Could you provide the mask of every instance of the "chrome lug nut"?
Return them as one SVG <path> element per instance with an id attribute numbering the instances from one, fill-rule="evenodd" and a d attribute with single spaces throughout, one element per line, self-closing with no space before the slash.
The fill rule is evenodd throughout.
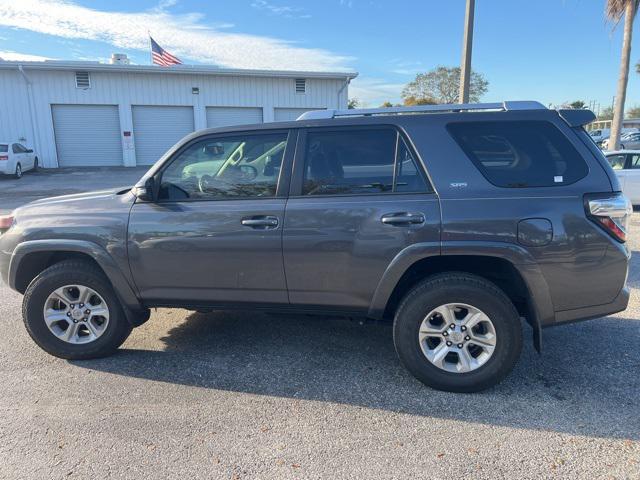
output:
<path id="1" fill-rule="evenodd" d="M 72 304 L 70 306 L 71 309 L 75 308 L 75 306 L 76 305 Z"/>
<path id="2" fill-rule="evenodd" d="M 79 305 L 80 308 L 83 308 L 84 306 L 83 302 L 82 304 L 81 302 Z"/>
<path id="3" fill-rule="evenodd" d="M 469 336 L 465 336 L 465 340 L 467 341 L 471 339 L 470 338 Z"/>
<path id="4" fill-rule="evenodd" d="M 87 315 L 91 313 L 91 312 L 88 308 L 86 311 L 85 309 L 85 314 L 87 314 Z"/>
<path id="5" fill-rule="evenodd" d="M 447 341 L 446 344 L 447 346 L 451 346 L 452 344 L 452 342 L 451 341 Z"/>
<path id="6" fill-rule="evenodd" d="M 467 327 L 466 326 L 462 326 L 461 329 L 461 331 L 466 331 L 467 329 Z"/>
<path id="7" fill-rule="evenodd" d="M 460 349 L 464 348 L 463 347 L 463 345 L 464 344 L 461 343 L 457 344 L 457 347 Z"/>
<path id="8" fill-rule="evenodd" d="M 71 312 L 67 312 L 66 314 L 69 318 L 71 316 Z"/>
<path id="9" fill-rule="evenodd" d="M 453 329 L 451 330 L 455 329 L 455 325 L 453 322 L 450 326 L 450 329 Z"/>
<path id="10" fill-rule="evenodd" d="M 446 332 L 443 332 L 443 336 L 445 336 L 445 337 L 449 335 L 448 332 L 444 331 Z"/>

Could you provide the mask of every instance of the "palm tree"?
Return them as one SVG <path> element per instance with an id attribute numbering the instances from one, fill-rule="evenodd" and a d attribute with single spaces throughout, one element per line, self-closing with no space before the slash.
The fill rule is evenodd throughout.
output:
<path id="1" fill-rule="evenodd" d="M 616 26 L 624 16 L 624 25 L 623 40 L 620 69 L 617 90 L 617 94 L 615 102 L 614 115 L 611 127 L 609 146 L 609 150 L 616 150 L 619 148 L 621 128 L 624 115 L 624 108 L 629 72 L 632 32 L 633 23 L 640 0 L 606 0 L 605 12 L 607 17 Z"/>

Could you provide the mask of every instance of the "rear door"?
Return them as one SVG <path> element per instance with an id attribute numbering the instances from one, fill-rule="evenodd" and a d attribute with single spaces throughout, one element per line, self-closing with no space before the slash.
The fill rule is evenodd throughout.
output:
<path id="1" fill-rule="evenodd" d="M 386 269 L 397 254 L 411 244 L 423 243 L 439 253 L 440 229 L 439 201 L 422 170 L 417 157 L 405 138 L 392 126 L 315 128 L 302 131 L 296 150 L 294 169 L 286 211 L 283 238 L 284 262 L 290 302 L 295 305 L 331 307 L 342 309 L 367 310 L 376 288 Z"/>
<path id="2" fill-rule="evenodd" d="M 26 149 L 22 147 L 22 145 L 18 143 L 14 143 L 12 146 L 12 151 L 14 159 L 15 160 L 14 164 L 20 164 L 23 171 L 27 171 L 30 167 L 28 159 L 26 152 Z"/>

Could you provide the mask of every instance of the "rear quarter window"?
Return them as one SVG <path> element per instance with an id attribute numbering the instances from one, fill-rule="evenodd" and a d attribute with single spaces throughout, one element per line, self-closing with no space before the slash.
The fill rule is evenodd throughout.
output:
<path id="1" fill-rule="evenodd" d="M 558 186 L 574 183 L 587 175 L 588 167 L 584 160 L 563 133 L 551 123 L 542 121 L 523 121 L 519 122 L 469 122 L 448 124 L 447 129 L 454 139 L 489 182 L 500 187 L 516 188 Z"/>

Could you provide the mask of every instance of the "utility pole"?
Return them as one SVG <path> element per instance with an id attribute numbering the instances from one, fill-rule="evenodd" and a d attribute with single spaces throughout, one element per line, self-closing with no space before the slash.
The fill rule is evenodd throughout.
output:
<path id="1" fill-rule="evenodd" d="M 467 0 L 466 7 L 462 55 L 460 79 L 460 83 L 459 102 L 464 104 L 469 102 L 469 94 L 471 70 L 472 49 L 473 39 L 474 9 L 475 11 L 475 0 Z"/>

